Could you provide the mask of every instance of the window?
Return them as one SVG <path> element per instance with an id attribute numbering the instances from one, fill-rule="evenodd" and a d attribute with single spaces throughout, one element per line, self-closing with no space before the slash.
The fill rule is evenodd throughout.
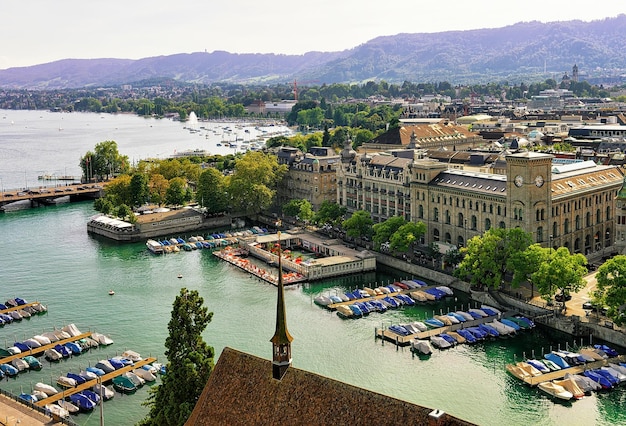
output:
<path id="1" fill-rule="evenodd" d="M 471 229 L 473 230 L 477 230 L 477 217 L 474 215 L 472 215 L 471 220 Z"/>
<path id="2" fill-rule="evenodd" d="M 564 233 L 567 234 L 570 232 L 569 225 L 569 220 L 567 217 L 564 221 Z"/>
<path id="3" fill-rule="evenodd" d="M 538 227 L 537 230 L 537 237 L 536 242 L 540 243 L 544 241 L 543 228 L 544 227 Z"/>
<path id="4" fill-rule="evenodd" d="M 433 215 L 433 221 L 437 222 L 438 220 L 439 222 L 439 213 L 438 208 L 434 208 Z"/>
<path id="5" fill-rule="evenodd" d="M 485 218 L 485 231 L 488 231 L 491 227 L 491 221 L 488 217 L 486 220 Z"/>

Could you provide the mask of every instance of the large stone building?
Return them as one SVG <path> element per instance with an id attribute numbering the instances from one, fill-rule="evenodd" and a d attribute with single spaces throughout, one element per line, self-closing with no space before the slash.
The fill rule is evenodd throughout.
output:
<path id="1" fill-rule="evenodd" d="M 312 147 L 306 155 L 296 148 L 288 147 L 281 147 L 277 154 L 279 164 L 288 164 L 289 170 L 277 190 L 276 202 L 279 209 L 291 199 L 304 199 L 310 202 L 314 211 L 317 211 L 324 200 L 334 200 L 336 195 L 336 170 L 340 162 L 340 157 L 329 147 Z"/>
<path id="2" fill-rule="evenodd" d="M 452 168 L 450 164 L 423 157 L 420 151 L 408 149 L 374 154 L 357 154 L 346 147 L 342 153 L 342 167 L 338 170 L 337 202 L 352 212 L 362 209 L 368 211 L 376 222 L 398 215 L 415 222 L 421 221 L 427 225 L 427 233 L 422 242 L 426 244 L 439 241 L 458 246 L 464 246 L 469 238 L 483 233 L 493 227 L 511 228 L 518 227 L 532 234 L 533 240 L 546 246 L 567 247 L 571 252 L 592 255 L 605 254 L 614 241 L 616 196 L 622 185 L 623 173 L 619 167 L 597 165 L 592 161 L 562 161 L 549 154 L 526 152 L 504 155 L 505 162 L 501 173 L 494 173 L 493 169 L 465 167 Z"/>

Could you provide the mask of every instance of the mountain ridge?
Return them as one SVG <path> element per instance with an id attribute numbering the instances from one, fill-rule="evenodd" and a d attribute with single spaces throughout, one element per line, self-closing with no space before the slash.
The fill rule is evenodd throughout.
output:
<path id="1" fill-rule="evenodd" d="M 0 87 L 7 89 L 56 89 L 120 85 L 153 78 L 171 78 L 183 82 L 205 84 L 224 82 L 248 84 L 264 84 L 285 83 L 296 79 L 317 81 L 322 83 L 361 83 L 371 80 L 384 80 L 390 82 L 448 81 L 454 84 L 472 82 L 540 80 L 548 75 L 555 75 L 559 78 L 575 64 L 586 75 L 621 75 L 626 68 L 626 52 L 620 47 L 626 45 L 626 15 L 620 13 L 617 17 L 587 22 L 578 20 L 543 23 L 536 21 L 522 22 L 500 28 L 432 33 L 402 33 L 391 36 L 381 36 L 350 49 L 336 52 L 311 51 L 301 55 L 246 53 L 232 53 L 224 51 L 184 53 L 156 56 L 134 60 L 111 58 L 85 59 L 64 59 L 44 64 L 0 70 Z"/>

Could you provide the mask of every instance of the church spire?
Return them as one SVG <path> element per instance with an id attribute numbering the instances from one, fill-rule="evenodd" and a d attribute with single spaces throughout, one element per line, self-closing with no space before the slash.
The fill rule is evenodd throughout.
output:
<path id="1" fill-rule="evenodd" d="M 291 363 L 291 342 L 293 338 L 289 333 L 287 329 L 286 318 L 286 313 L 284 297 L 284 289 L 282 267 L 281 233 L 278 231 L 278 287 L 277 310 L 276 323 L 276 327 L 274 335 L 271 340 L 273 347 L 272 374 L 274 379 L 281 380 Z"/>

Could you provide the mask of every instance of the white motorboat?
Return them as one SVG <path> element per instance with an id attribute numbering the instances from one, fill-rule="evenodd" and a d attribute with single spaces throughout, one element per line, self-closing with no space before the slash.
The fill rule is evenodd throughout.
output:
<path id="1" fill-rule="evenodd" d="M 52 362 L 57 361 L 58 361 L 63 358 L 62 354 L 52 348 L 51 348 L 44 351 L 44 356 L 47 360 Z"/>
<path id="2" fill-rule="evenodd" d="M 92 380 L 96 380 L 98 379 L 98 375 L 93 372 L 83 370 L 79 372 L 79 376 L 83 377 L 84 378 L 88 381 Z"/>
<path id="3" fill-rule="evenodd" d="M 99 362 L 95 364 L 95 367 L 103 370 L 105 373 L 109 373 L 115 371 L 115 367 L 107 360 L 100 360 Z"/>
<path id="4" fill-rule="evenodd" d="M 554 384 L 561 386 L 572 394 L 574 399 L 580 399 L 584 397 L 584 392 L 578 385 L 576 381 L 572 378 L 565 378 L 558 380 L 553 380 Z"/>
<path id="5" fill-rule="evenodd" d="M 108 337 L 108 336 L 98 333 L 94 332 L 90 337 L 97 341 L 100 345 L 107 346 L 111 344 L 113 344 L 113 340 Z"/>
<path id="6" fill-rule="evenodd" d="M 427 331 L 428 329 L 427 325 L 420 321 L 416 321 L 411 324 L 421 332 Z"/>
<path id="7" fill-rule="evenodd" d="M 140 387 L 144 385 L 145 384 L 145 380 L 141 377 L 134 373 L 130 371 L 126 372 L 121 375 L 124 376 L 128 378 L 135 386 Z"/>
<path id="8" fill-rule="evenodd" d="M 34 385 L 34 389 L 42 392 L 49 396 L 57 394 L 59 392 L 54 386 L 50 385 L 40 382 L 39 382 Z"/>
<path id="9" fill-rule="evenodd" d="M 68 411 L 69 413 L 74 414 L 79 412 L 79 407 L 68 401 L 61 399 L 57 401 L 58 405 Z"/>
<path id="10" fill-rule="evenodd" d="M 455 313 L 464 317 L 467 321 L 471 321 L 474 320 L 474 317 L 470 314 L 468 312 L 462 311 L 456 311 Z"/>
<path id="11" fill-rule="evenodd" d="M 131 350 L 127 350 L 122 353 L 122 357 L 124 357 L 134 362 L 137 362 L 142 360 L 142 358 L 139 353 L 136 352 Z"/>
<path id="12" fill-rule="evenodd" d="M 436 335 L 430 337 L 431 344 L 436 347 L 440 349 L 446 349 L 452 347 L 452 344 L 442 337 L 440 336 L 436 336 Z"/>
<path id="13" fill-rule="evenodd" d="M 106 386 L 99 383 L 97 383 L 97 384 L 93 386 L 93 391 L 100 396 L 101 396 L 104 401 L 108 400 L 114 397 L 115 396 L 115 392 L 110 388 Z"/>
<path id="14" fill-rule="evenodd" d="M 443 292 L 444 293 L 449 296 L 453 295 L 453 290 L 446 286 L 437 286 L 436 289 Z"/>
<path id="15" fill-rule="evenodd" d="M 33 340 L 34 339 L 42 345 L 48 345 L 52 343 L 50 339 L 47 337 L 43 335 L 37 335 L 33 336 Z"/>
<path id="16" fill-rule="evenodd" d="M 70 414 L 68 410 L 64 408 L 57 404 L 48 404 L 44 406 L 49 412 L 56 416 L 60 418 L 68 418 Z"/>
<path id="17" fill-rule="evenodd" d="M 65 376 L 60 376 L 57 380 L 57 384 L 62 387 L 67 388 L 71 388 L 76 387 L 77 383 L 76 380 Z"/>
<path id="18" fill-rule="evenodd" d="M 542 382 L 537 385 L 539 389 L 551 396 L 560 399 L 565 400 L 569 400 L 573 398 L 573 394 L 562 386 L 550 381 L 545 381 L 547 382 Z"/>
<path id="19" fill-rule="evenodd" d="M 156 380 L 156 376 L 150 371 L 142 368 L 140 368 L 133 370 L 134 371 L 132 372 L 141 378 L 146 382 L 152 382 Z"/>
<path id="20" fill-rule="evenodd" d="M 411 343 L 411 347 L 413 351 L 423 355 L 428 355 L 432 354 L 432 349 L 429 343 L 425 340 L 414 339 Z"/>
<path id="21" fill-rule="evenodd" d="M 490 316 L 482 310 L 481 309 L 473 308 L 471 309 L 470 309 L 467 311 L 475 313 L 484 318 Z"/>
<path id="22" fill-rule="evenodd" d="M 11 364 L 21 372 L 29 369 L 29 364 L 24 360 L 20 358 L 14 358 L 11 362 Z"/>
<path id="23" fill-rule="evenodd" d="M 82 334 L 75 324 L 72 323 L 67 325 L 62 328 L 62 332 L 63 331 L 70 335 L 70 337 L 76 337 Z"/>
<path id="24" fill-rule="evenodd" d="M 149 251 L 155 254 L 163 254 L 164 252 L 164 247 L 160 242 L 150 239 L 146 241 L 146 247 L 147 247 Z"/>
<path id="25" fill-rule="evenodd" d="M 41 347 L 41 344 L 36 340 L 32 338 L 31 338 L 24 340 L 22 343 L 26 345 L 30 348 L 32 349 Z"/>

